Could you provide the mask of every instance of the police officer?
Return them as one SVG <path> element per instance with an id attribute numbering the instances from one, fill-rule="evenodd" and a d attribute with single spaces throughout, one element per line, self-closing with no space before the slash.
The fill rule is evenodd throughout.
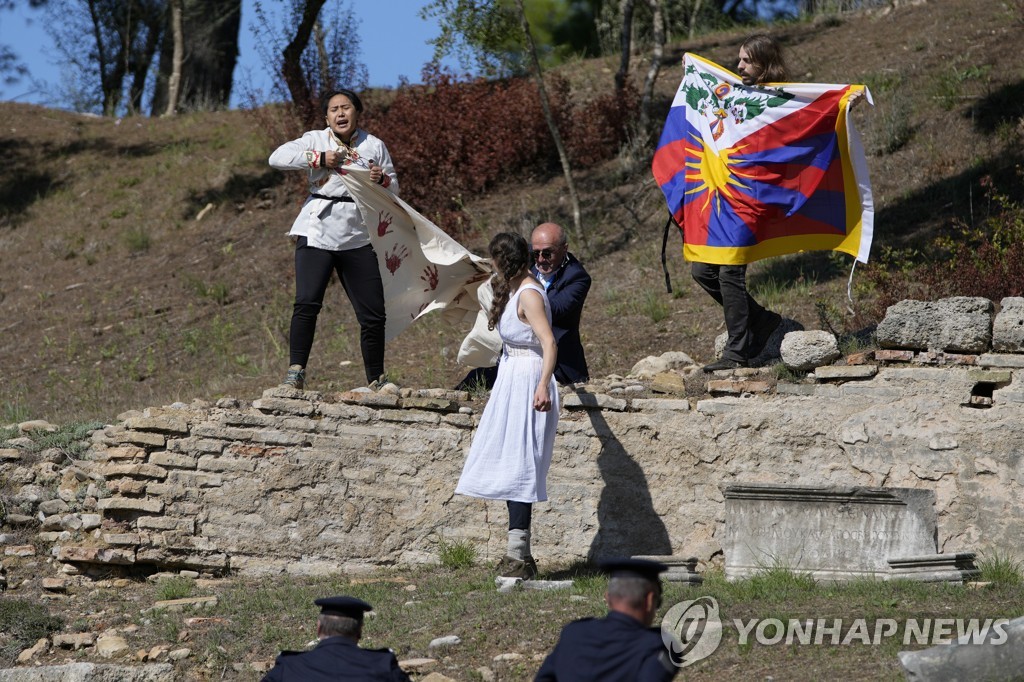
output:
<path id="1" fill-rule="evenodd" d="M 314 649 L 307 652 L 283 651 L 277 658 L 274 665 L 261 682 L 322 682 L 340 680 L 355 682 L 386 681 L 409 682 L 410 678 L 401 669 L 394 654 L 388 649 L 367 649 L 356 646 L 361 637 L 364 613 L 373 609 L 367 602 L 351 597 L 340 596 L 316 599 L 315 604 L 321 608 L 316 631 L 319 641 Z"/>
<path id="2" fill-rule="evenodd" d="M 545 660 L 537 674 L 535 682 L 601 681 L 606 682 L 650 682 L 671 680 L 678 670 L 671 662 L 659 629 L 650 627 L 661 604 L 662 589 L 658 575 L 668 568 L 660 562 L 635 559 L 618 559 L 601 563 L 600 567 L 610 578 L 605 598 L 610 612 L 602 619 L 582 619 L 565 626 L 554 649 Z"/>

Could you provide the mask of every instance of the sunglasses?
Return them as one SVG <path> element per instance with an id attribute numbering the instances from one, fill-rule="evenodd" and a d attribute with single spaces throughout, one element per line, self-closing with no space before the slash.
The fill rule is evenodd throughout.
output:
<path id="1" fill-rule="evenodd" d="M 555 255 L 560 247 L 556 247 L 552 248 L 548 248 L 537 250 L 532 250 L 531 255 L 534 260 L 536 260 L 542 257 L 546 260 L 552 259 Z"/>

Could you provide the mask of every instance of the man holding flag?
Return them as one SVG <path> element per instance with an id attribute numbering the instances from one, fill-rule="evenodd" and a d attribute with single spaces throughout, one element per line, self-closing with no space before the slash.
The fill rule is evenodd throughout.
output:
<path id="1" fill-rule="evenodd" d="M 780 44 L 769 35 L 759 34 L 747 38 L 740 47 L 737 75 L 690 53 L 684 57 L 684 79 L 665 124 L 652 169 L 675 221 L 684 231 L 684 257 L 692 262 L 692 277 L 722 306 L 729 338 L 721 357 L 703 368 L 707 372 L 744 367 L 761 353 L 782 317 L 760 306 L 746 289 L 746 265 L 761 258 L 808 250 L 841 250 L 866 263 L 871 239 L 873 212 L 866 162 L 856 133 L 845 117 L 849 106 L 867 92 L 863 86 L 789 84 Z"/>

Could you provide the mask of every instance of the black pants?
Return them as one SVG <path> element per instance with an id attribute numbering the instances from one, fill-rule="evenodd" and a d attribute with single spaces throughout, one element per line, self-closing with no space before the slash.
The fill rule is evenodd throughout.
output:
<path id="1" fill-rule="evenodd" d="M 728 338 L 722 357 L 729 360 L 748 361 L 748 349 L 752 336 L 752 331 L 765 317 L 767 311 L 748 294 L 746 286 L 746 265 L 716 265 L 694 262 L 691 267 L 691 273 L 694 280 L 723 307 Z"/>
<path id="2" fill-rule="evenodd" d="M 532 504 L 523 502 L 511 501 L 507 501 L 507 505 L 509 516 L 509 530 L 514 530 L 518 529 L 525 530 L 530 530 L 532 512 Z"/>
<path id="3" fill-rule="evenodd" d="M 386 320 L 383 286 L 374 250 L 370 245 L 346 251 L 330 251 L 309 246 L 305 237 L 299 237 L 295 253 L 296 293 L 290 329 L 290 364 L 306 366 L 313 343 L 317 319 L 332 272 L 336 271 L 356 314 L 360 327 L 360 343 L 367 384 L 378 378 L 384 371 L 385 324 Z"/>

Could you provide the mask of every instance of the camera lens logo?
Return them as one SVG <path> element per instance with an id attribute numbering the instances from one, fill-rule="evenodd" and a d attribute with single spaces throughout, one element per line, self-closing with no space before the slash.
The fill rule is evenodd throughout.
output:
<path id="1" fill-rule="evenodd" d="M 663 618 L 661 627 L 663 642 L 668 650 L 672 663 L 678 667 L 685 667 L 710 656 L 720 645 L 722 637 L 722 628 L 717 601 L 713 598 L 704 596 L 695 600 L 685 601 L 672 606 Z"/>

